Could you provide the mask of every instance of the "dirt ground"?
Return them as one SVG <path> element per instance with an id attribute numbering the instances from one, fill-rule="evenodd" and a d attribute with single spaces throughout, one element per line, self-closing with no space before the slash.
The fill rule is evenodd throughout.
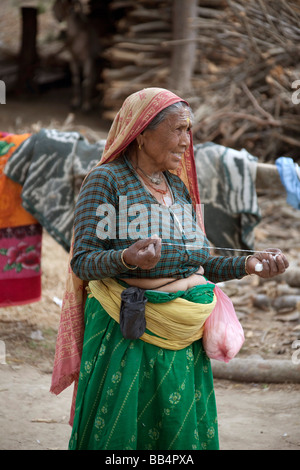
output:
<path id="1" fill-rule="evenodd" d="M 248 385 L 233 383 L 225 381 L 216 381 L 216 394 L 219 420 L 220 450 L 299 450 L 300 443 L 299 422 L 299 408 L 300 404 L 299 387 L 289 386 L 272 386 L 252 384 Z M 68 423 L 68 416 L 72 390 L 69 388 L 57 397 L 49 394 L 50 374 L 45 372 L 35 365 L 24 362 L 18 364 L 0 365 L 0 427 L 1 431 L 0 444 L 0 450 L 67 450 L 71 429 Z"/>

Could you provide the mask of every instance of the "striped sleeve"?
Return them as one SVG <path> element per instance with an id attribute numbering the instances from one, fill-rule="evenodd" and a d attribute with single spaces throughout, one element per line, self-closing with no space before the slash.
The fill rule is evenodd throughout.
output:
<path id="1" fill-rule="evenodd" d="M 204 274 L 206 278 L 215 283 L 229 280 L 234 279 L 240 279 L 247 275 L 245 268 L 245 264 L 246 256 L 229 257 L 217 256 L 212 256 L 207 258 L 207 259 L 203 266 L 204 270 Z"/>
<path id="2" fill-rule="evenodd" d="M 116 184 L 113 173 L 102 169 L 94 169 L 87 178 L 85 184 L 80 193 L 76 206 L 74 222 L 74 244 L 73 257 L 71 261 L 71 266 L 74 273 L 82 280 L 91 280 L 100 279 L 106 277 L 113 277 L 127 271 L 121 260 L 122 248 L 116 250 L 112 248 L 110 240 L 109 233 L 106 239 L 99 237 L 99 207 L 102 212 L 105 208 L 114 210 L 116 193 Z M 114 231 L 114 226 L 110 226 L 110 230 Z M 113 216 L 110 220 L 114 220 Z"/>

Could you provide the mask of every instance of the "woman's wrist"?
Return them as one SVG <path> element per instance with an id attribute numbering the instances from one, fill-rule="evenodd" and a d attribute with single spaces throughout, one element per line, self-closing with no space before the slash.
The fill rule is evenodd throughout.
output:
<path id="1" fill-rule="evenodd" d="M 248 261 L 252 256 L 253 255 L 248 255 L 245 259 L 245 271 L 247 275 L 251 275 L 253 273 L 249 272 L 249 270 L 247 266 Z"/>
<path id="2" fill-rule="evenodd" d="M 127 248 L 125 248 L 121 253 L 121 258 L 122 264 L 127 268 L 125 269 L 134 270 L 138 268 L 137 264 L 136 266 L 132 265 L 126 261 L 125 256 L 126 258 L 126 252 Z"/>

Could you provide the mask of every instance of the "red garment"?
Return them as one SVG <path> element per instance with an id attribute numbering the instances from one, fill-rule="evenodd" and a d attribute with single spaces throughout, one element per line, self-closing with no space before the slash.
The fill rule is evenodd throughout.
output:
<path id="1" fill-rule="evenodd" d="M 24 140 L 31 136 L 28 134 L 16 135 L 12 134 L 0 133 L 0 307 L 27 304 L 40 300 L 41 296 L 41 254 L 42 228 L 35 218 L 22 207 L 22 186 L 8 178 L 4 173 L 5 165 L 12 154 Z"/>

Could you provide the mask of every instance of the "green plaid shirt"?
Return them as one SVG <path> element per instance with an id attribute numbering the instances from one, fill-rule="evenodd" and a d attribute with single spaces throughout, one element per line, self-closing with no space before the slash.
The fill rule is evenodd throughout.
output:
<path id="1" fill-rule="evenodd" d="M 120 157 L 114 161 L 94 168 L 87 177 L 79 195 L 75 210 L 74 227 L 74 249 L 71 264 L 74 273 L 83 280 L 93 280 L 107 277 L 126 278 L 162 278 L 167 277 L 180 278 L 189 276 L 203 266 L 206 278 L 213 282 L 218 282 L 245 276 L 245 256 L 237 257 L 210 256 L 209 241 L 197 228 L 196 219 L 189 194 L 181 179 L 169 172 L 164 173 L 173 194 L 173 205 L 169 208 L 159 204 L 144 186 L 125 157 Z M 139 239 L 143 239 L 155 234 L 162 238 L 161 260 L 152 270 L 128 270 L 121 261 L 121 252 Z"/>

